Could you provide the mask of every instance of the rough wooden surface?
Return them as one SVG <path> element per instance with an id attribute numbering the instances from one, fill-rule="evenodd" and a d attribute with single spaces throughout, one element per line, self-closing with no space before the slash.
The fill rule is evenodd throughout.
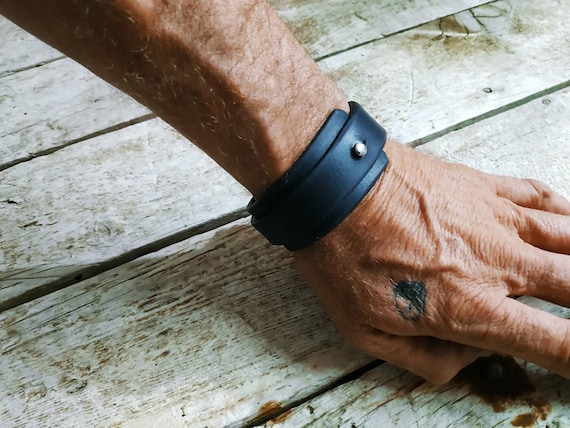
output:
<path id="1" fill-rule="evenodd" d="M 103 132 L 108 132 L 118 126 L 123 126 L 134 121 L 141 120 L 149 115 L 148 110 L 100 79 L 78 64 L 66 58 L 38 67 L 0 78 L 0 116 L 4 119 L 0 125 L 0 170 L 17 162 L 21 162 L 41 154 Z"/>
<path id="2" fill-rule="evenodd" d="M 338 55 L 321 62 L 351 99 L 357 100 L 378 116 L 394 138 L 404 142 L 420 144 L 458 128 L 541 95 L 570 85 L 570 31 L 565 18 L 570 12 L 570 3 L 557 0 L 546 0 L 539 3 L 526 0 L 513 0 L 509 2 L 499 1 L 448 17 Z"/>
<path id="3" fill-rule="evenodd" d="M 289 256 L 282 249 L 272 248 L 244 220 L 136 260 L 100 276 L 0 314 L 0 350 L 3 372 L 0 393 L 0 421 L 10 421 L 10 425 L 81 426 L 83 421 L 99 421 L 108 426 L 128 422 L 133 426 L 220 426 L 248 421 L 267 411 L 276 411 L 275 401 L 286 407 L 293 399 L 315 391 L 366 362 L 368 358 L 352 352 L 344 345 L 313 295 L 294 270 Z"/>
<path id="4" fill-rule="evenodd" d="M 514 378 L 536 390 L 523 393 L 513 400 L 494 400 L 487 402 L 473 392 L 474 380 L 459 379 L 446 386 L 435 386 L 426 383 L 414 376 L 388 364 L 384 364 L 359 378 L 343 385 L 317 397 L 265 424 L 266 427 L 289 427 L 296 428 L 305 426 L 322 427 L 445 427 L 449 428 L 464 427 L 474 428 L 503 427 L 570 427 L 570 386 L 568 381 L 528 364 L 521 371 L 515 370 L 507 376 L 499 376 L 503 382 L 512 382 Z M 480 376 L 489 378 L 489 382 L 497 381 L 491 373 L 501 367 L 513 368 L 512 365 L 490 364 L 481 370 Z"/>
<path id="5" fill-rule="evenodd" d="M 488 2 L 488 0 L 416 0 L 404 2 L 397 0 L 328 1 L 318 0 L 272 0 L 271 2 L 299 40 L 304 44 L 309 52 L 316 58 L 330 55 L 370 41 L 379 39 L 406 29 L 466 10 Z"/>
<path id="6" fill-rule="evenodd" d="M 15 73 L 19 71 L 38 66 L 42 64 L 56 60 L 64 56 L 57 51 L 21 29 L 0 15 L 0 77 Z"/>
<path id="7" fill-rule="evenodd" d="M 91 274 L 121 254 L 138 250 L 164 236 L 183 233 L 209 219 L 228 215 L 246 207 L 247 194 L 222 172 L 200 173 L 213 165 L 164 127 L 148 122 L 75 144 L 61 152 L 38 158 L 0 172 L 3 236 L 0 252 L 0 309 Z M 529 1 L 513 0 L 513 7 L 500 2 L 473 10 L 475 16 L 498 15 L 494 18 L 479 18 L 487 27 L 467 36 L 453 33 L 459 21 L 473 26 L 471 11 L 431 23 L 330 58 L 322 63 L 352 97 L 359 100 L 386 125 L 392 135 L 405 142 L 425 141 L 513 106 L 525 99 L 567 84 L 570 68 L 567 49 L 559 40 L 570 35 L 559 13 L 548 19 L 549 25 L 539 29 L 532 17 L 546 19 L 557 2 L 549 0 L 536 7 Z M 0 103 L 8 113 L 9 120 L 4 126 L 10 130 L 1 140 L 7 157 L 25 149 L 24 157 L 51 141 L 67 141 L 98 129 L 118 123 L 145 111 L 123 96 L 121 105 L 113 89 L 91 77 L 80 67 L 66 60 L 6 78 L 25 83 L 8 87 L 13 94 Z M 62 92 L 70 80 L 80 93 L 76 99 L 70 95 L 68 104 L 58 102 L 50 110 L 54 94 Z M 22 98 L 14 94 L 27 87 Z M 69 78 L 60 80 L 55 77 L 63 73 Z M 535 28 L 528 35 L 522 29 Z M 94 97 L 101 100 L 96 103 L 89 102 Z M 101 168 L 112 173 L 100 173 Z M 196 168 L 196 175 L 188 165 Z"/>
<path id="8" fill-rule="evenodd" d="M 108 134 L 0 172 L 0 217 L 2 225 L 0 252 L 0 305 L 10 306 L 23 296 L 33 295 L 34 290 L 64 279 L 84 278 L 120 258 L 163 240 L 175 239 L 209 223 L 212 229 L 220 219 L 244 208 L 248 197 L 247 192 L 209 158 L 159 120 L 155 119 Z"/>
<path id="9" fill-rule="evenodd" d="M 542 97 L 527 104 L 443 137 L 419 147 L 421 151 L 452 162 L 460 162 L 489 173 L 539 179 L 543 181 L 565 197 L 570 198 L 570 89 L 567 89 Z"/>

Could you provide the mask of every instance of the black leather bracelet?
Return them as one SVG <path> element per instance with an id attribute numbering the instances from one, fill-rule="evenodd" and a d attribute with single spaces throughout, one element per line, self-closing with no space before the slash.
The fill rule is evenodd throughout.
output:
<path id="1" fill-rule="evenodd" d="M 302 249 L 326 235 L 342 222 L 356 207 L 377 181 L 388 163 L 387 157 L 383 150 L 386 140 L 386 131 L 355 102 L 350 102 L 350 115 L 341 110 L 333 111 L 306 150 L 286 173 L 282 176 L 258 199 L 252 199 L 247 208 L 252 215 L 252 225 L 266 237 L 272 244 L 283 245 L 290 251 Z"/>

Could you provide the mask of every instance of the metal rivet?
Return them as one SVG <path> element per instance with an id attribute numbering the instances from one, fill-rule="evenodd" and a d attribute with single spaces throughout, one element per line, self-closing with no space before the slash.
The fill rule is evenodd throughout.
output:
<path id="1" fill-rule="evenodd" d="M 364 157 L 367 153 L 367 147 L 365 143 L 359 141 L 353 145 L 352 150 L 354 155 L 360 158 Z"/>

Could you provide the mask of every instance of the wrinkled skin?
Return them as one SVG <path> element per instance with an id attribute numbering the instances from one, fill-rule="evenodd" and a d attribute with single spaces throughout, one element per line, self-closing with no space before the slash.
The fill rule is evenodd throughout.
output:
<path id="1" fill-rule="evenodd" d="M 465 166 L 442 162 L 398 144 L 390 142 L 387 147 L 390 163 L 380 180 L 359 206 L 340 226 L 319 242 L 305 250 L 296 253 L 296 260 L 346 340 L 365 352 L 411 371 L 435 383 L 446 383 L 461 369 L 480 356 L 495 352 L 505 353 L 534 362 L 566 377 L 570 376 L 570 321 L 527 306 L 515 300 L 514 296 L 531 295 L 566 306 L 570 303 L 570 203 L 540 182 L 488 175 Z"/>

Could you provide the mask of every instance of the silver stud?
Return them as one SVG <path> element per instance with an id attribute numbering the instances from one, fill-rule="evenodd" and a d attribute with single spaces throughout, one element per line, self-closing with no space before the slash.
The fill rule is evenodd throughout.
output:
<path id="1" fill-rule="evenodd" d="M 353 145 L 352 150 L 354 155 L 360 158 L 364 157 L 367 153 L 367 147 L 365 143 L 361 141 L 357 142 Z"/>

